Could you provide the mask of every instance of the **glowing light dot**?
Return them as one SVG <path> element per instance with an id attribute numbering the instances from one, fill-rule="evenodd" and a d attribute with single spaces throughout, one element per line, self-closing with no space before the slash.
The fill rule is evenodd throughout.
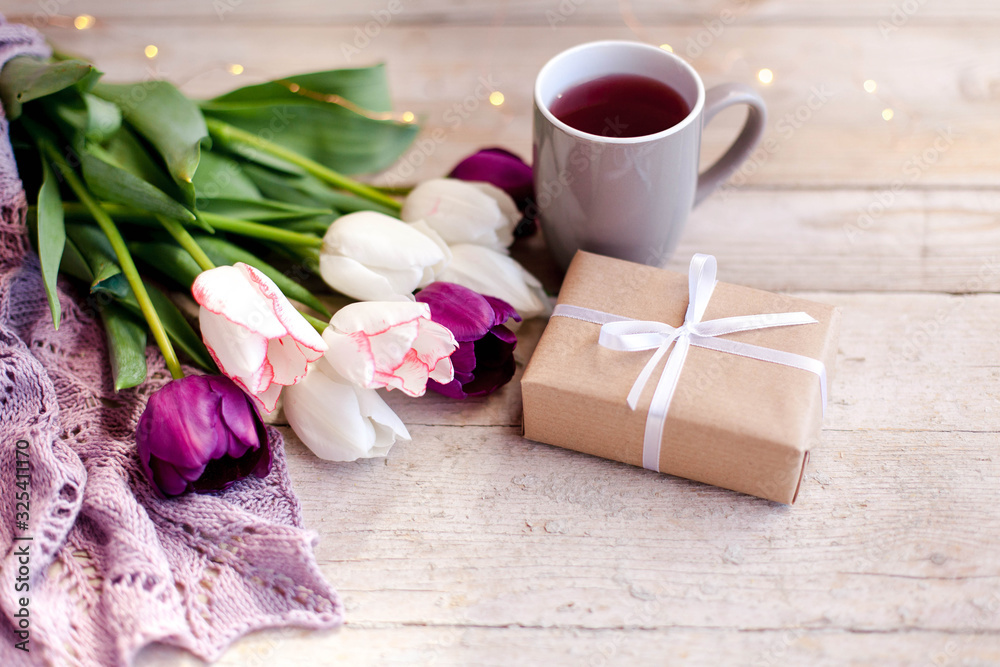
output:
<path id="1" fill-rule="evenodd" d="M 892 108 L 887 108 L 882 111 L 882 116 L 885 121 L 890 121 L 894 116 L 894 112 Z"/>
<path id="2" fill-rule="evenodd" d="M 673 53 L 674 51 L 673 47 L 669 44 L 660 44 L 660 48 L 666 51 Z"/>
<path id="3" fill-rule="evenodd" d="M 240 64 L 230 64 L 227 69 L 229 73 L 235 76 L 242 74 L 244 71 L 244 67 Z"/>
<path id="4" fill-rule="evenodd" d="M 764 84 L 770 84 L 773 80 L 774 76 L 772 70 L 765 68 L 757 72 L 757 77 L 760 82 Z"/>
<path id="5" fill-rule="evenodd" d="M 874 93 L 877 88 L 877 83 L 873 80 L 869 79 L 864 82 L 863 87 L 866 92 L 870 93 Z"/>
<path id="6" fill-rule="evenodd" d="M 403 113 L 401 118 L 404 123 L 412 123 L 415 119 L 415 115 L 409 111 Z"/>
<path id="7" fill-rule="evenodd" d="M 93 16 L 84 14 L 79 16 L 75 17 L 74 22 L 74 26 L 79 30 L 85 30 L 93 26 L 95 22 L 95 18 Z"/>
<path id="8" fill-rule="evenodd" d="M 144 50 L 144 53 L 147 58 L 152 59 L 156 57 L 158 53 L 158 47 L 154 45 L 147 45 Z"/>
<path id="9" fill-rule="evenodd" d="M 490 94 L 489 99 L 490 103 L 495 106 L 499 106 L 503 104 L 505 98 L 503 94 L 499 91 L 495 91 Z"/>

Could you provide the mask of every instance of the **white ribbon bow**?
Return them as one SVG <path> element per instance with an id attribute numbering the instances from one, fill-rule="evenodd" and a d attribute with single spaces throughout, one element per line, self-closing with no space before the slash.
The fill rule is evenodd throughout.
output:
<path id="1" fill-rule="evenodd" d="M 826 402 L 826 370 L 821 361 L 801 355 L 720 338 L 719 336 L 742 331 L 817 323 L 815 319 L 803 312 L 764 314 L 723 318 L 701 322 L 716 285 L 717 263 L 714 255 L 696 254 L 692 259 L 689 271 L 689 303 L 683 324 L 677 328 L 662 322 L 634 320 L 587 308 L 563 304 L 557 305 L 552 315 L 572 318 L 602 325 L 598 342 L 602 346 L 619 352 L 655 350 L 635 381 L 627 397 L 628 406 L 635 411 L 642 392 L 658 364 L 671 346 L 673 347 L 655 388 L 646 421 L 643 448 L 643 468 L 659 471 L 661 443 L 667 414 L 689 349 L 692 345 L 801 369 L 819 375 L 824 413 Z"/>

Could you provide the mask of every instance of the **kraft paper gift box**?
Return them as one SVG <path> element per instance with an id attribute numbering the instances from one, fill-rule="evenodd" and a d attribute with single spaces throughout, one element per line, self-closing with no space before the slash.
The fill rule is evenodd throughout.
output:
<path id="1" fill-rule="evenodd" d="M 787 504 L 795 502 L 810 449 L 817 442 L 823 414 L 824 386 L 836 356 L 840 312 L 836 307 L 721 282 L 714 286 L 715 259 L 701 254 L 692 262 L 711 260 L 712 276 L 701 275 L 701 315 L 686 330 L 702 333 L 738 326 L 711 320 L 756 315 L 755 324 L 767 327 L 691 338 L 660 428 L 649 411 L 665 369 L 680 342 L 666 347 L 637 397 L 634 411 L 626 402 L 638 378 L 673 328 L 683 325 L 688 312 L 690 276 L 580 251 L 574 256 L 560 292 L 559 303 L 531 358 L 522 379 L 524 434 L 529 439 L 635 465 L 644 467 Z M 641 321 L 606 325 L 609 348 L 602 344 L 602 323 L 623 318 Z M 658 413 L 662 412 L 663 396 L 657 396 Z"/>

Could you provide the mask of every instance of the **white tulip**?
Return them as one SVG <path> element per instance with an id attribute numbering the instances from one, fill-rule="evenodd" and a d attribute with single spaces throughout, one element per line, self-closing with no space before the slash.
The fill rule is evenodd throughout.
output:
<path id="1" fill-rule="evenodd" d="M 361 388 L 340 377 L 324 358 L 311 365 L 305 378 L 297 384 L 286 388 L 284 394 L 284 410 L 287 421 L 301 441 L 319 458 L 336 461 L 352 461 L 362 458 L 385 457 L 397 438 L 410 441 L 410 436 L 404 424 L 374 389 Z"/>
<path id="2" fill-rule="evenodd" d="M 441 178 L 421 182 L 405 199 L 400 217 L 405 221 L 412 222 L 422 220 L 448 244 L 478 244 L 503 252 L 513 241 L 513 229 L 521 218 L 513 199 L 502 190 L 488 183 L 462 181 L 457 179 Z"/>
<path id="3" fill-rule="evenodd" d="M 551 312 L 551 304 L 539 281 L 512 258 L 483 246 L 470 244 L 451 245 L 452 260 L 436 280 L 459 284 L 479 293 L 504 300 L 516 309 L 524 320 Z"/>
<path id="4" fill-rule="evenodd" d="M 327 349 L 327 344 L 268 277 L 254 267 L 238 262 L 232 266 L 221 266 L 202 272 L 192 284 L 192 295 L 200 305 L 199 323 L 205 345 L 222 372 L 254 398 L 265 411 L 274 411 L 282 386 L 293 385 L 305 376 L 308 363 L 320 358 Z"/>
<path id="5" fill-rule="evenodd" d="M 442 239 L 424 223 L 408 224 L 384 214 L 370 211 L 361 211 L 339 217 L 330 227 L 325 235 L 320 257 L 320 275 L 331 288 L 356 299 L 386 301 L 412 300 L 412 291 L 431 283 L 450 258 L 450 251 Z"/>
<path id="6" fill-rule="evenodd" d="M 447 384 L 454 379 L 454 370 L 450 357 L 459 345 L 450 330 L 432 320 L 430 308 L 425 302 L 368 302 L 351 303 L 335 312 L 322 337 L 329 347 L 324 357 L 340 376 L 362 387 L 398 389 L 411 396 L 422 396 L 425 392 L 428 379 Z"/>

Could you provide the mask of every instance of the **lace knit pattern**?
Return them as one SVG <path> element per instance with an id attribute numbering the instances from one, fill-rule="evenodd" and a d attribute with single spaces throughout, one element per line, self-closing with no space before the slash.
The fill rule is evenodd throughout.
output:
<path id="1" fill-rule="evenodd" d="M 128 665 L 146 643 L 162 642 L 182 647 L 207 660 L 215 660 L 236 637 L 258 628 L 287 625 L 325 629 L 342 623 L 342 603 L 319 571 L 312 549 L 317 536 L 303 527 L 300 506 L 291 488 L 280 433 L 268 427 L 275 465 L 267 478 L 244 480 L 223 492 L 166 499 L 159 497 L 144 478 L 136 453 L 134 430 L 150 394 L 170 379 L 161 357 L 153 346 L 148 352 L 150 378 L 139 388 L 114 392 L 102 329 L 91 304 L 72 298 L 72 286 L 60 283 L 62 322 L 58 332 L 53 329 L 36 255 L 30 252 L 25 230 L 25 200 L 7 137 L 7 123 L 0 110 L 0 555 L 0 665 Z M 18 54 L 47 55 L 47 48 L 35 31 L 0 19 L 0 65 Z M 15 501 L 18 441 L 27 441 L 31 468 L 29 525 L 26 531 L 17 529 Z M 14 648 L 20 597 L 30 598 L 30 654 Z M 16 549 L 29 547 L 29 592 L 15 592 L 19 566 Z M 32 536 L 32 541 L 14 541 L 15 536 Z"/>

